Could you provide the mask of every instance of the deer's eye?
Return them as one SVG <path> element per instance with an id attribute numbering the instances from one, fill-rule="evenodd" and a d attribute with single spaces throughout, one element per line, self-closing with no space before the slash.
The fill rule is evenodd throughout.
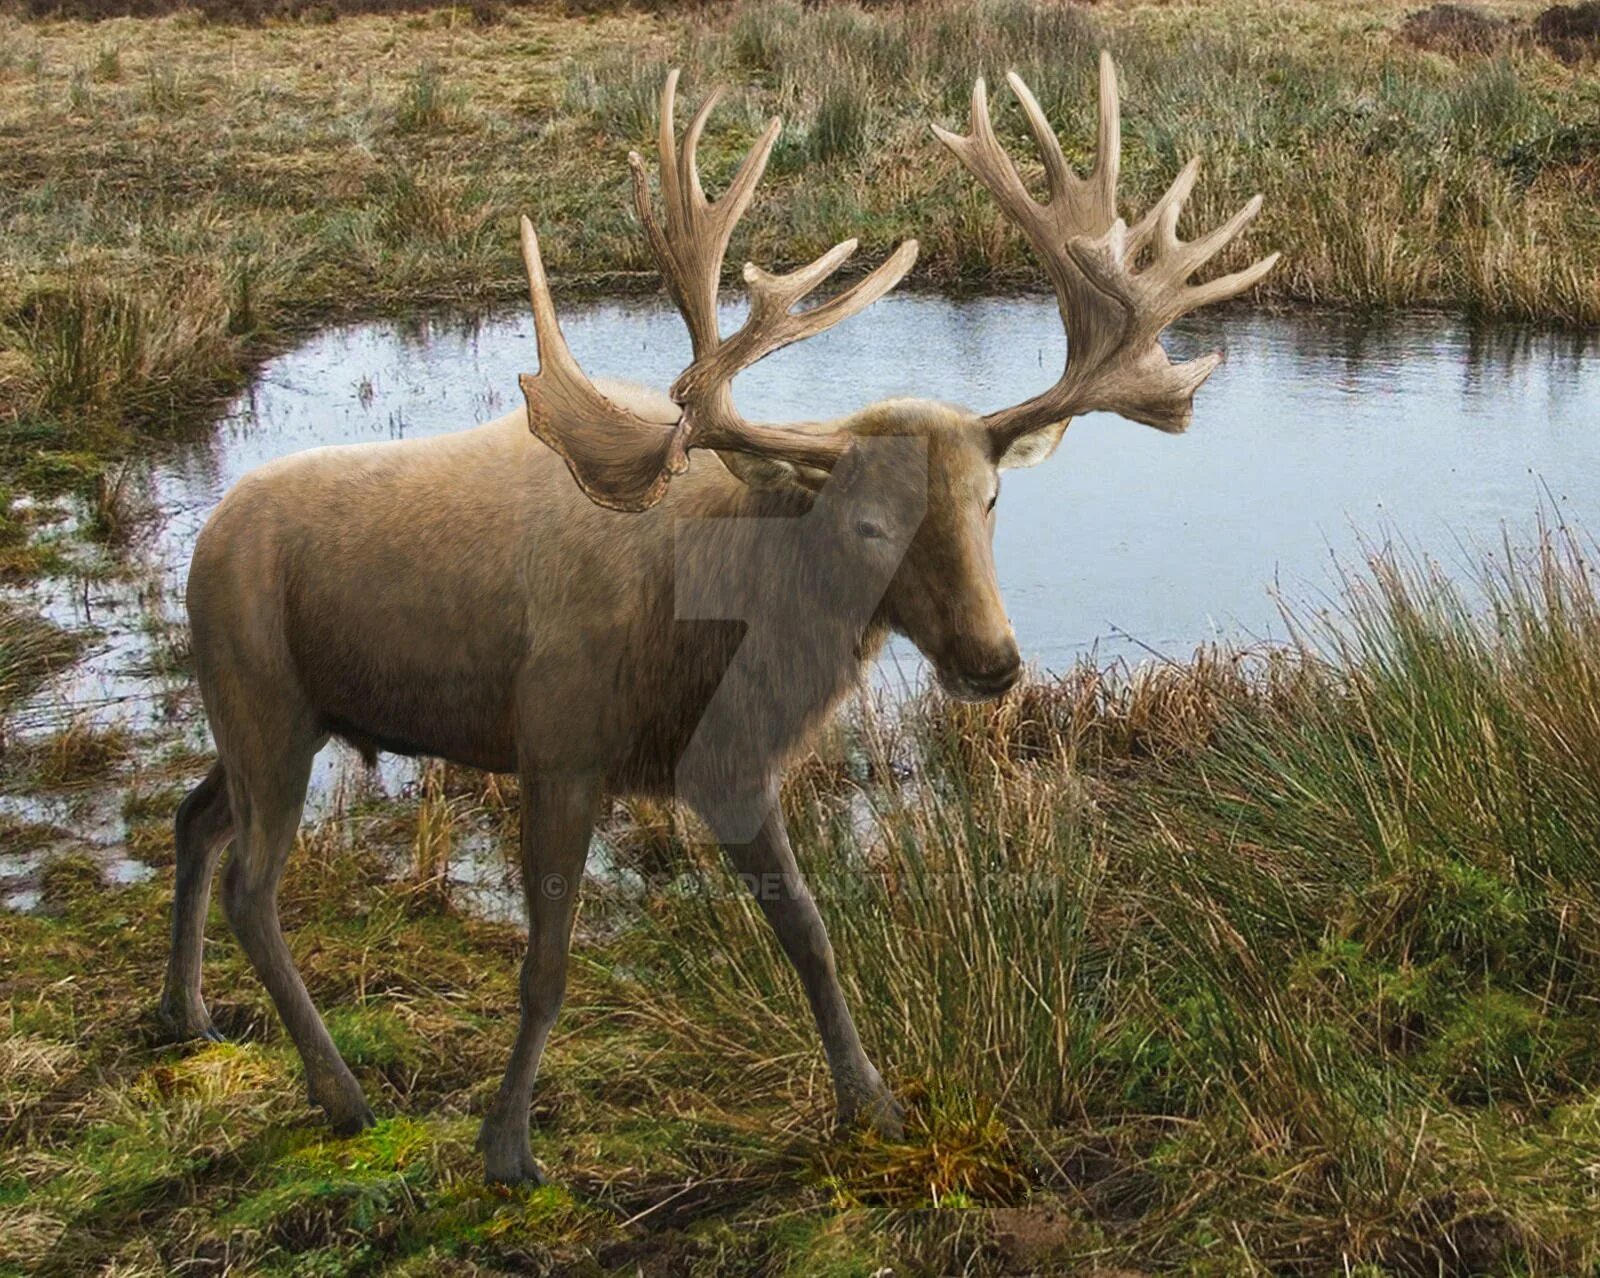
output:
<path id="1" fill-rule="evenodd" d="M 986 509 L 986 513 L 992 513 L 995 509 L 998 497 L 998 488 L 987 502 Z"/>
<path id="2" fill-rule="evenodd" d="M 865 539 L 883 539 L 886 535 L 884 529 L 878 524 L 870 520 L 864 519 L 856 521 L 855 530 L 858 535 Z"/>

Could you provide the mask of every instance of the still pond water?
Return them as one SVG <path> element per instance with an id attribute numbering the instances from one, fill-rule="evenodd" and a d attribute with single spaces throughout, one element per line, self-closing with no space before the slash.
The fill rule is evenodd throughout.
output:
<path id="1" fill-rule="evenodd" d="M 1279 601 L 1314 609 L 1336 589 L 1336 564 L 1360 560 L 1363 545 L 1394 538 L 1464 571 L 1478 548 L 1531 537 L 1540 509 L 1600 533 L 1600 355 L 1568 336 L 1499 329 L 1486 334 L 1442 318 L 1377 325 L 1330 318 L 1232 316 L 1181 325 L 1172 345 L 1190 353 L 1222 346 L 1229 359 L 1200 393 L 1192 431 L 1177 438 L 1104 415 L 1077 421 L 1049 463 L 1004 477 L 996 549 L 999 571 L 1024 656 L 1047 670 L 1080 660 L 1180 656 L 1212 637 L 1247 643 L 1284 637 Z M 76 717 L 164 730 L 207 744 L 187 680 L 153 660 L 161 625 L 181 635 L 183 582 L 195 534 L 226 489 L 253 466 L 305 447 L 456 430 L 519 405 L 516 375 L 535 366 L 530 318 L 521 310 L 483 322 L 378 323 L 330 330 L 271 363 L 208 436 L 161 457 L 147 479 L 163 517 L 150 542 L 148 571 L 138 584 L 54 582 L 34 601 L 63 625 L 96 631 L 89 657 L 22 709 L 17 721 L 42 733 Z M 905 294 L 882 301 L 867 315 L 762 362 L 739 380 L 739 405 L 748 416 L 775 421 L 842 414 L 878 398 L 914 393 L 988 410 L 1022 399 L 1053 381 L 1065 355 L 1058 317 L 1049 298 L 950 299 Z M 689 359 L 682 323 L 666 304 L 605 304 L 563 308 L 571 346 L 588 371 L 665 387 Z M 117 795 L 105 796 L 100 831 L 75 798 L 59 815 L 39 796 L 0 795 L 0 812 L 63 823 L 110 847 L 122 836 Z M 915 654 L 903 645 L 891 648 L 877 677 L 892 688 L 922 676 Z M 328 751 L 314 780 L 313 809 L 343 772 Z M 393 761 L 380 781 L 403 786 L 411 765 Z"/>
<path id="2" fill-rule="evenodd" d="M 1600 533 L 1600 356 L 1569 337 L 1500 331 L 1485 337 L 1448 320 L 1419 320 L 1383 327 L 1336 320 L 1237 316 L 1182 326 L 1173 345 L 1186 353 L 1221 347 L 1229 358 L 1200 393 L 1191 432 L 1175 438 L 1104 414 L 1078 420 L 1048 464 L 1004 476 L 995 558 L 1024 655 L 1045 668 L 1062 668 L 1081 656 L 1181 655 L 1212 636 L 1246 640 L 1283 635 L 1276 596 L 1314 604 L 1333 583 L 1333 558 L 1358 559 L 1362 542 L 1390 537 L 1463 565 L 1472 546 L 1531 531 L 1541 504 Z M 451 431 L 519 405 L 516 375 L 535 367 L 530 320 L 520 313 L 475 325 L 370 325 L 329 331 L 273 363 L 208 440 L 167 459 L 155 477 L 168 518 L 158 549 L 170 581 L 180 583 L 195 533 L 227 486 L 260 462 L 314 445 Z M 771 421 L 838 415 L 885 396 L 922 395 L 989 410 L 1024 398 L 1056 379 L 1065 351 L 1053 302 L 1044 298 L 953 300 L 909 294 L 883 300 L 866 316 L 766 360 L 739 379 L 738 398 L 745 415 Z M 662 304 L 564 307 L 570 344 L 588 371 L 665 387 L 688 360 L 688 343 L 676 313 Z"/>
<path id="3" fill-rule="evenodd" d="M 1049 670 L 1083 658 L 1182 656 L 1210 637 L 1249 642 L 1284 637 L 1280 603 L 1313 608 L 1335 590 L 1337 564 L 1360 560 L 1363 546 L 1391 538 L 1465 569 L 1477 548 L 1531 536 L 1541 509 L 1600 534 L 1600 354 L 1574 337 L 1510 329 L 1481 332 L 1439 317 L 1382 325 L 1330 318 L 1230 316 L 1182 324 L 1171 343 L 1180 352 L 1226 349 L 1227 359 L 1198 396 L 1193 429 L 1177 438 L 1105 415 L 1077 420 L 1050 462 L 1004 475 L 994 553 L 1024 657 Z M 193 716 L 174 702 L 182 686 L 152 686 L 151 608 L 181 633 L 183 583 L 196 533 L 231 483 L 264 461 L 313 446 L 456 430 L 518 406 L 517 375 L 535 366 L 530 317 L 518 310 L 494 320 L 385 323 L 331 329 L 268 365 L 210 434 L 161 457 L 148 479 L 163 520 L 150 543 L 149 577 L 137 588 L 53 582 L 42 605 L 61 624 L 100 633 L 89 657 L 22 713 L 44 727 L 81 712 L 142 727 Z M 880 301 L 866 316 L 765 360 L 738 380 L 742 412 L 771 421 L 842 414 L 889 395 L 926 395 L 985 410 L 1012 403 L 1054 381 L 1066 349 L 1051 298 L 948 299 L 909 294 Z M 665 303 L 565 306 L 565 327 L 574 352 L 591 373 L 666 386 L 689 359 L 683 323 Z M 900 644 L 885 655 L 879 683 L 901 687 L 923 675 L 913 649 Z"/>

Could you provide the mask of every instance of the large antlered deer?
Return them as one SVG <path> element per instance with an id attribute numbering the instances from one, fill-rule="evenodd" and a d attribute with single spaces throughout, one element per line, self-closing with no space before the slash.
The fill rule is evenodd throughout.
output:
<path id="1" fill-rule="evenodd" d="M 536 1180 L 528 1116 L 536 1069 L 563 995 L 577 890 L 602 798 L 611 793 L 677 794 L 700 810 L 759 902 L 804 984 L 832 1070 L 841 1118 L 897 1133 L 901 1109 L 864 1051 L 843 998 L 822 919 L 796 867 L 775 797 L 783 766 L 859 677 L 890 630 L 909 636 L 955 696 L 991 699 L 1013 685 L 1021 663 L 996 582 L 991 546 L 998 471 L 1046 459 L 1074 414 L 1103 409 L 1174 432 L 1188 425 L 1192 397 L 1221 355 L 1172 364 L 1157 339 L 1175 317 L 1250 289 L 1277 257 L 1203 284 L 1187 282 L 1255 216 L 1259 196 L 1221 228 L 1188 243 L 1174 229 L 1198 167 L 1193 161 L 1131 230 L 1115 213 L 1120 124 L 1113 64 L 1101 55 L 1098 156 L 1087 180 L 1073 175 L 1037 102 L 1017 76 L 1008 77 L 1043 157 L 1049 199 L 1033 200 L 995 136 L 980 78 L 966 137 L 934 129 L 1027 236 L 1052 282 L 1070 345 L 1063 377 L 1042 395 L 987 415 L 925 400 L 889 400 L 830 423 L 777 426 L 745 422 L 729 394 L 737 371 L 868 306 L 909 271 L 917 246 L 907 243 L 856 285 L 812 309 L 794 310 L 855 248 L 851 240 L 786 276 L 746 266 L 750 316 L 733 336 L 719 334 L 715 304 L 725 250 L 781 127 L 773 119 L 717 202 L 703 196 L 695 151 L 716 94 L 698 109 L 680 146 L 673 123 L 676 71 L 661 94 L 659 221 L 641 159 L 631 155 L 638 211 L 667 287 L 691 334 L 693 360 L 666 395 L 590 382 L 560 334 L 532 225 L 521 224 L 541 371 L 522 380 L 527 409 L 459 434 L 309 451 L 257 469 L 228 492 L 197 541 L 187 591 L 196 672 L 220 761 L 179 807 L 171 958 L 160 1012 L 174 1034 L 217 1037 L 201 996 L 202 931 L 219 851 L 234 842 L 222 889 L 227 918 L 302 1055 L 311 1097 L 340 1133 L 362 1129 L 373 1116 L 306 992 L 278 923 L 276 891 L 299 824 L 313 756 L 334 735 L 364 750 L 427 755 L 521 776 L 522 864 L 529 930 L 518 1036 L 479 1141 L 491 1180 Z"/>

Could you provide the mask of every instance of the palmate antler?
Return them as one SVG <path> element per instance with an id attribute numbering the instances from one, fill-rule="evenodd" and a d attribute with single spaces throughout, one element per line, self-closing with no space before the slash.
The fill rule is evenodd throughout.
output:
<path id="1" fill-rule="evenodd" d="M 679 147 L 673 121 L 678 71 L 672 70 L 661 93 L 659 168 L 664 217 L 656 219 L 642 157 L 630 153 L 636 206 L 664 281 L 690 332 L 694 361 L 674 382 L 670 395 L 683 411 L 676 425 L 648 422 L 606 398 L 581 372 L 560 334 L 532 225 L 523 218 L 522 235 L 540 357 L 540 373 L 521 378 L 532 432 L 563 456 L 581 489 L 598 504 L 621 510 L 642 511 L 660 500 L 672 475 L 686 468 L 689 448 L 708 448 L 820 471 L 830 470 L 851 443 L 848 433 L 756 424 L 739 416 L 729 388 L 734 375 L 777 349 L 820 332 L 865 308 L 896 285 L 914 263 L 918 244 L 908 240 L 868 276 L 827 301 L 798 313 L 793 310 L 854 253 L 856 240 L 846 240 L 807 266 L 775 276 L 748 262 L 743 271 L 752 302 L 745 325 L 724 340 L 717 325 L 717 290 L 731 232 L 749 203 L 782 125 L 773 118 L 718 201 L 706 200 L 696 165 L 697 143 L 720 92 L 711 93 L 696 112 Z"/>
<path id="2" fill-rule="evenodd" d="M 1109 55 L 1102 52 L 1099 71 L 1099 124 L 1095 167 L 1087 179 L 1077 177 L 1068 165 L 1052 128 L 1027 86 L 1014 72 L 1006 78 L 1022 107 L 1045 166 L 1049 195 L 1043 204 L 1033 199 L 995 135 L 981 77 L 973 91 L 968 135 L 960 136 L 934 126 L 935 134 L 994 196 L 1005 214 L 1024 232 L 1050 277 L 1069 341 L 1063 377 L 1043 394 L 985 417 L 1001 453 L 1025 436 L 1046 430 L 1051 447 L 1072 416 L 1106 409 L 1167 431 L 1181 431 L 1189 424 L 1194 393 L 1222 359 L 1220 352 L 1173 365 L 1159 342 L 1160 333 L 1180 315 L 1249 290 L 1271 270 L 1280 256 L 1275 252 L 1241 271 L 1195 286 L 1186 281 L 1236 237 L 1261 208 L 1257 195 L 1223 226 L 1188 243 L 1175 234 L 1180 211 L 1198 172 L 1199 158 L 1191 160 L 1156 204 L 1130 229 L 1116 213 L 1116 190 L 1120 159 L 1120 121 L 1115 68 Z M 1136 271 L 1135 262 L 1146 245 L 1152 245 L 1150 264 Z"/>
<path id="3" fill-rule="evenodd" d="M 830 471 L 852 439 L 842 430 L 756 424 L 740 417 L 729 386 L 738 372 L 785 345 L 816 334 L 863 309 L 898 283 L 916 259 L 917 243 L 908 240 L 868 276 L 826 302 L 798 312 L 794 309 L 851 256 L 857 241 L 847 240 L 805 267 L 776 277 L 749 263 L 743 271 L 752 304 L 745 325 L 725 339 L 718 330 L 716 305 L 722 265 L 732 230 L 752 199 L 781 124 L 772 119 L 719 200 L 705 198 L 695 161 L 698 142 L 719 94 L 713 92 L 694 114 L 680 146 L 673 121 L 678 73 L 672 71 L 662 91 L 659 140 L 662 217 L 657 218 L 642 157 L 632 153 L 635 203 L 663 278 L 690 331 L 694 359 L 670 389 L 680 412 L 677 421 L 648 420 L 606 398 L 581 372 L 560 333 L 532 226 L 524 218 L 522 233 L 541 362 L 540 374 L 522 377 L 531 430 L 563 456 L 582 490 L 599 505 L 640 511 L 660 501 L 672 476 L 686 468 L 689 448 L 714 448 L 737 470 L 742 455 L 808 471 Z M 1199 167 L 1192 159 L 1153 208 L 1130 229 L 1115 213 L 1121 131 L 1116 78 L 1110 56 L 1101 54 L 1097 157 L 1089 178 L 1074 175 L 1042 110 L 1019 76 L 1008 75 L 1044 161 L 1050 195 L 1043 204 L 1031 198 L 992 129 L 983 79 L 975 84 L 968 135 L 933 130 L 990 192 L 1027 237 L 1051 279 L 1069 341 L 1064 375 L 1050 390 L 984 419 L 1006 464 L 1024 464 L 1048 454 L 1072 416 L 1102 408 L 1174 432 L 1188 426 L 1194 392 L 1221 360 L 1220 352 L 1174 365 L 1159 342 L 1161 332 L 1180 315 L 1250 289 L 1276 265 L 1276 252 L 1237 273 L 1192 286 L 1190 276 L 1236 238 L 1261 207 L 1258 195 L 1219 229 L 1188 243 L 1177 238 L 1176 224 Z M 1148 246 L 1150 262 L 1140 270 L 1135 265 Z"/>

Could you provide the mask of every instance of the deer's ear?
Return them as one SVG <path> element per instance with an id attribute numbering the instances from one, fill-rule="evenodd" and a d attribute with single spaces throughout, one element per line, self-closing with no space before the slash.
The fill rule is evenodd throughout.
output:
<path id="1" fill-rule="evenodd" d="M 1011 443 L 997 461 L 997 469 L 1004 470 L 1031 467 L 1049 459 L 1059 444 L 1070 421 L 1064 420 L 1020 436 Z"/>
<path id="2" fill-rule="evenodd" d="M 736 478 L 751 488 L 774 489 L 797 487 L 812 492 L 818 491 L 829 479 L 829 472 L 772 457 L 729 450 L 716 450 L 715 455 Z"/>

